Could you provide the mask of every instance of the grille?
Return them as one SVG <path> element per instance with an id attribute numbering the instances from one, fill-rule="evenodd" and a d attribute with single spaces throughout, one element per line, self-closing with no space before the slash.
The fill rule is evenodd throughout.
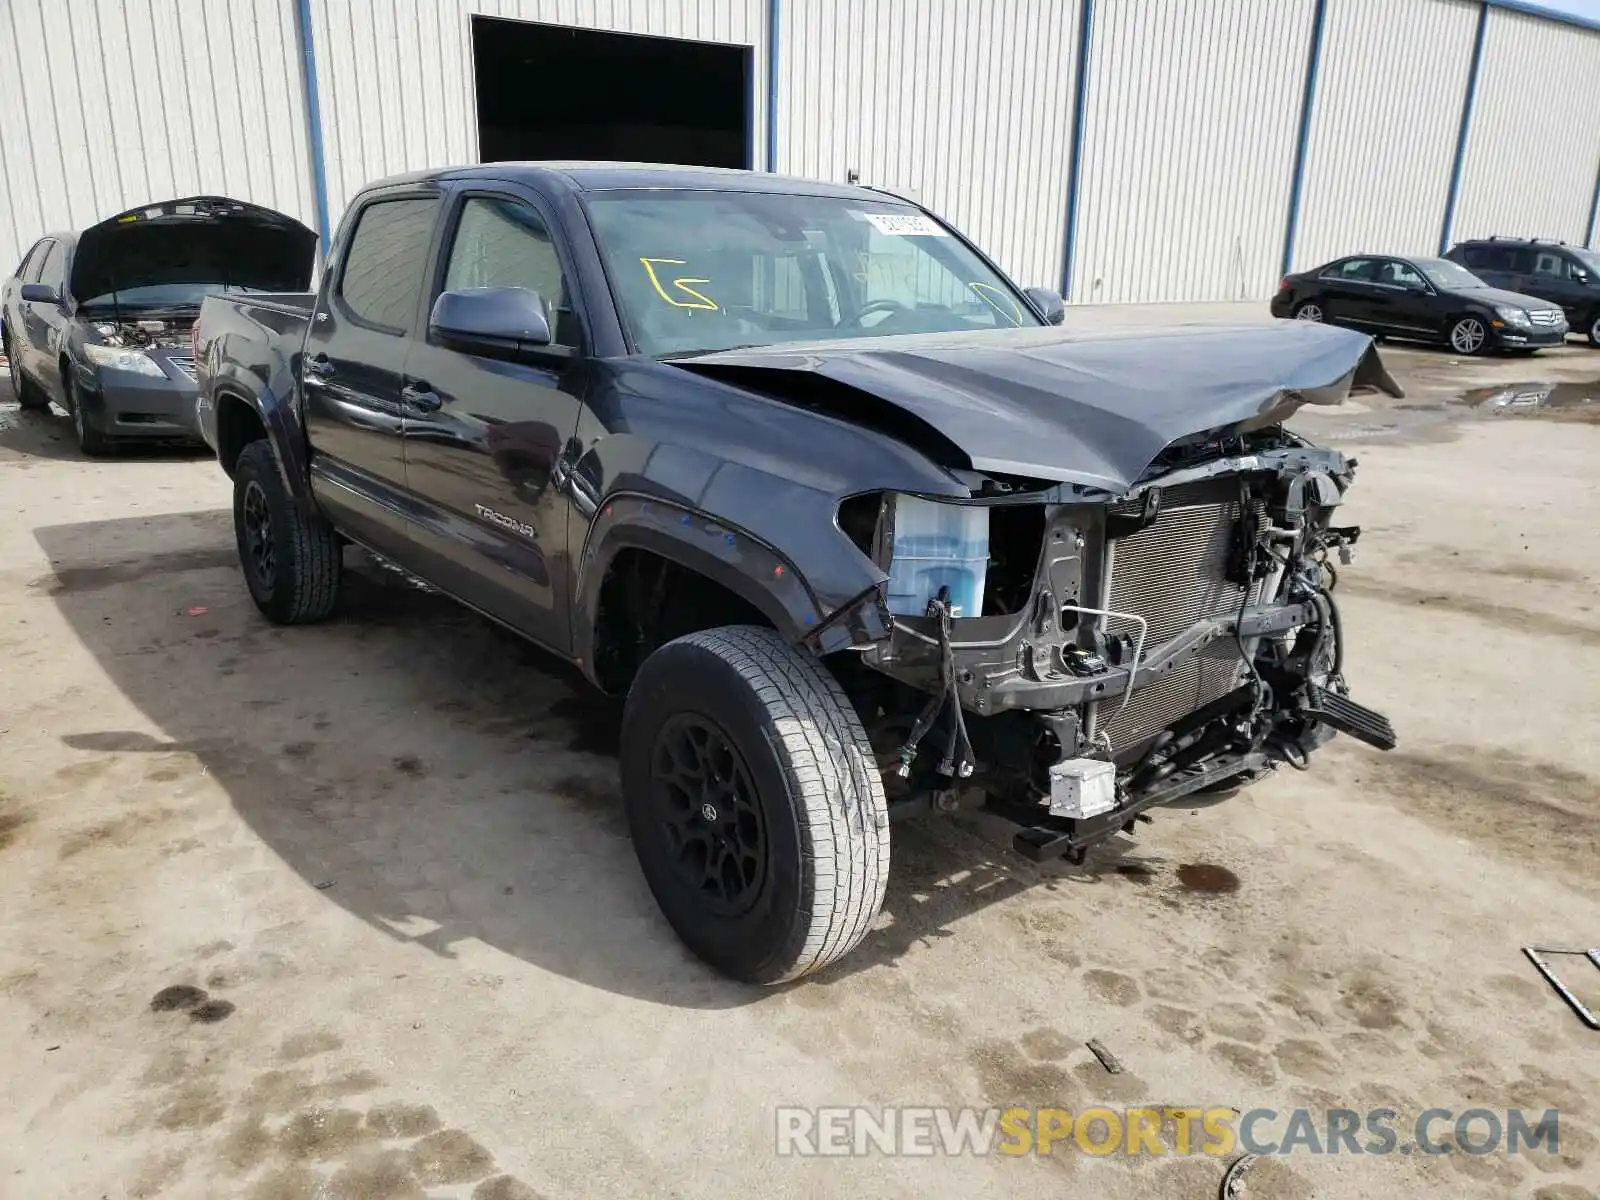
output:
<path id="1" fill-rule="evenodd" d="M 1533 324 L 1547 326 L 1553 326 L 1558 324 L 1563 314 L 1552 310 L 1530 311 L 1530 318 Z"/>
<path id="2" fill-rule="evenodd" d="M 1233 480 L 1171 489 L 1155 523 L 1115 542 L 1109 608 L 1138 614 L 1147 621 L 1146 655 L 1207 618 L 1238 613 L 1244 588 L 1224 578 L 1234 530 L 1240 510 Z M 1235 642 L 1229 639 L 1210 643 L 1176 665 L 1168 674 L 1135 690 L 1120 716 L 1110 717 L 1122 703 L 1120 698 L 1104 702 L 1100 711 L 1107 721 L 1102 727 L 1117 750 L 1136 743 L 1235 688 L 1244 673 Z M 1139 627 L 1133 622 L 1112 618 L 1107 621 L 1110 632 L 1136 638 Z"/>
<path id="3" fill-rule="evenodd" d="M 193 382 L 197 377 L 192 356 L 179 354 L 167 354 L 167 361 Z"/>

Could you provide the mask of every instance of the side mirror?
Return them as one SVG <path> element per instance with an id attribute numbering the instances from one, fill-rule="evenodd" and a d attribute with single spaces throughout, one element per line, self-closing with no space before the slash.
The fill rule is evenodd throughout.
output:
<path id="1" fill-rule="evenodd" d="M 536 290 L 517 287 L 486 287 L 441 292 L 431 309 L 428 331 L 431 339 L 452 349 L 492 357 L 515 357 L 526 351 L 550 346 L 552 339 L 544 302 Z"/>
<path id="2" fill-rule="evenodd" d="M 21 301 L 48 304 L 60 304 L 60 297 L 56 290 L 48 285 L 37 283 L 28 283 L 23 285 L 20 294 Z"/>
<path id="3" fill-rule="evenodd" d="M 1064 300 L 1060 293 L 1049 289 L 1035 287 L 1025 289 L 1025 293 L 1046 322 L 1051 325 L 1060 325 L 1064 320 Z"/>

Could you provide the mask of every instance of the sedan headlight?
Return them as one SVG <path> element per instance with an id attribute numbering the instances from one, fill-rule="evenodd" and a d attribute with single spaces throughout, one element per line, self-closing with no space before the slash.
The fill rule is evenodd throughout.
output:
<path id="1" fill-rule="evenodd" d="M 1527 312 L 1522 309 L 1508 306 L 1497 306 L 1495 310 L 1497 314 L 1503 320 L 1511 324 L 1523 327 L 1531 327 L 1531 322 Z"/>
<path id="2" fill-rule="evenodd" d="M 114 368 L 157 378 L 166 378 L 166 374 L 157 363 L 141 350 L 88 343 L 83 346 L 86 359 L 97 366 Z"/>

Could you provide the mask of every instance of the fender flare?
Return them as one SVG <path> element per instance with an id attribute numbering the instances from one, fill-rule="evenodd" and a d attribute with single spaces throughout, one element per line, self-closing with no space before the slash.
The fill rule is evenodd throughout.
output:
<path id="1" fill-rule="evenodd" d="M 251 389 L 227 376 L 214 380 L 209 401 L 212 407 L 216 444 L 214 451 L 219 463 L 232 474 L 226 463 L 222 464 L 223 443 L 221 435 L 224 410 L 235 405 L 243 405 L 256 415 L 262 426 L 281 477 L 289 493 L 298 504 L 315 507 L 310 487 L 309 472 L 298 423 L 291 419 L 281 401 L 268 403 Z"/>
<path id="2" fill-rule="evenodd" d="M 641 494 L 615 493 L 598 506 L 577 564 L 573 604 L 573 653 L 576 663 L 591 679 L 601 587 L 615 558 L 626 549 L 644 549 L 713 580 L 761 611 L 785 640 L 824 653 L 862 639 L 856 632 L 857 624 L 836 621 L 822 610 L 800 570 L 785 555 L 737 525 L 680 504 Z"/>

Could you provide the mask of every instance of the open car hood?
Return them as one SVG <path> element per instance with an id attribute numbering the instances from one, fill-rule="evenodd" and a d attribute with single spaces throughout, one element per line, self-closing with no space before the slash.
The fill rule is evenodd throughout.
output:
<path id="1" fill-rule="evenodd" d="M 148 204 L 118 215 L 85 230 L 79 236 L 69 284 L 72 295 L 81 300 L 95 299 L 120 289 L 163 284 L 216 283 L 267 291 L 307 291 L 314 268 L 317 234 L 298 221 L 279 212 L 219 196 L 200 196 Z"/>
<path id="2" fill-rule="evenodd" d="M 1111 334 L 1076 334 L 1055 328 L 865 338 L 743 349 L 674 360 L 672 365 L 895 434 L 919 445 L 954 467 L 1122 491 L 1134 485 L 1166 446 L 1196 435 L 1224 436 L 1283 422 L 1304 404 L 1337 405 L 1355 388 L 1376 388 L 1394 397 L 1403 395 L 1365 335 L 1321 324 L 1282 321 L 1241 327 L 1193 327 Z"/>

